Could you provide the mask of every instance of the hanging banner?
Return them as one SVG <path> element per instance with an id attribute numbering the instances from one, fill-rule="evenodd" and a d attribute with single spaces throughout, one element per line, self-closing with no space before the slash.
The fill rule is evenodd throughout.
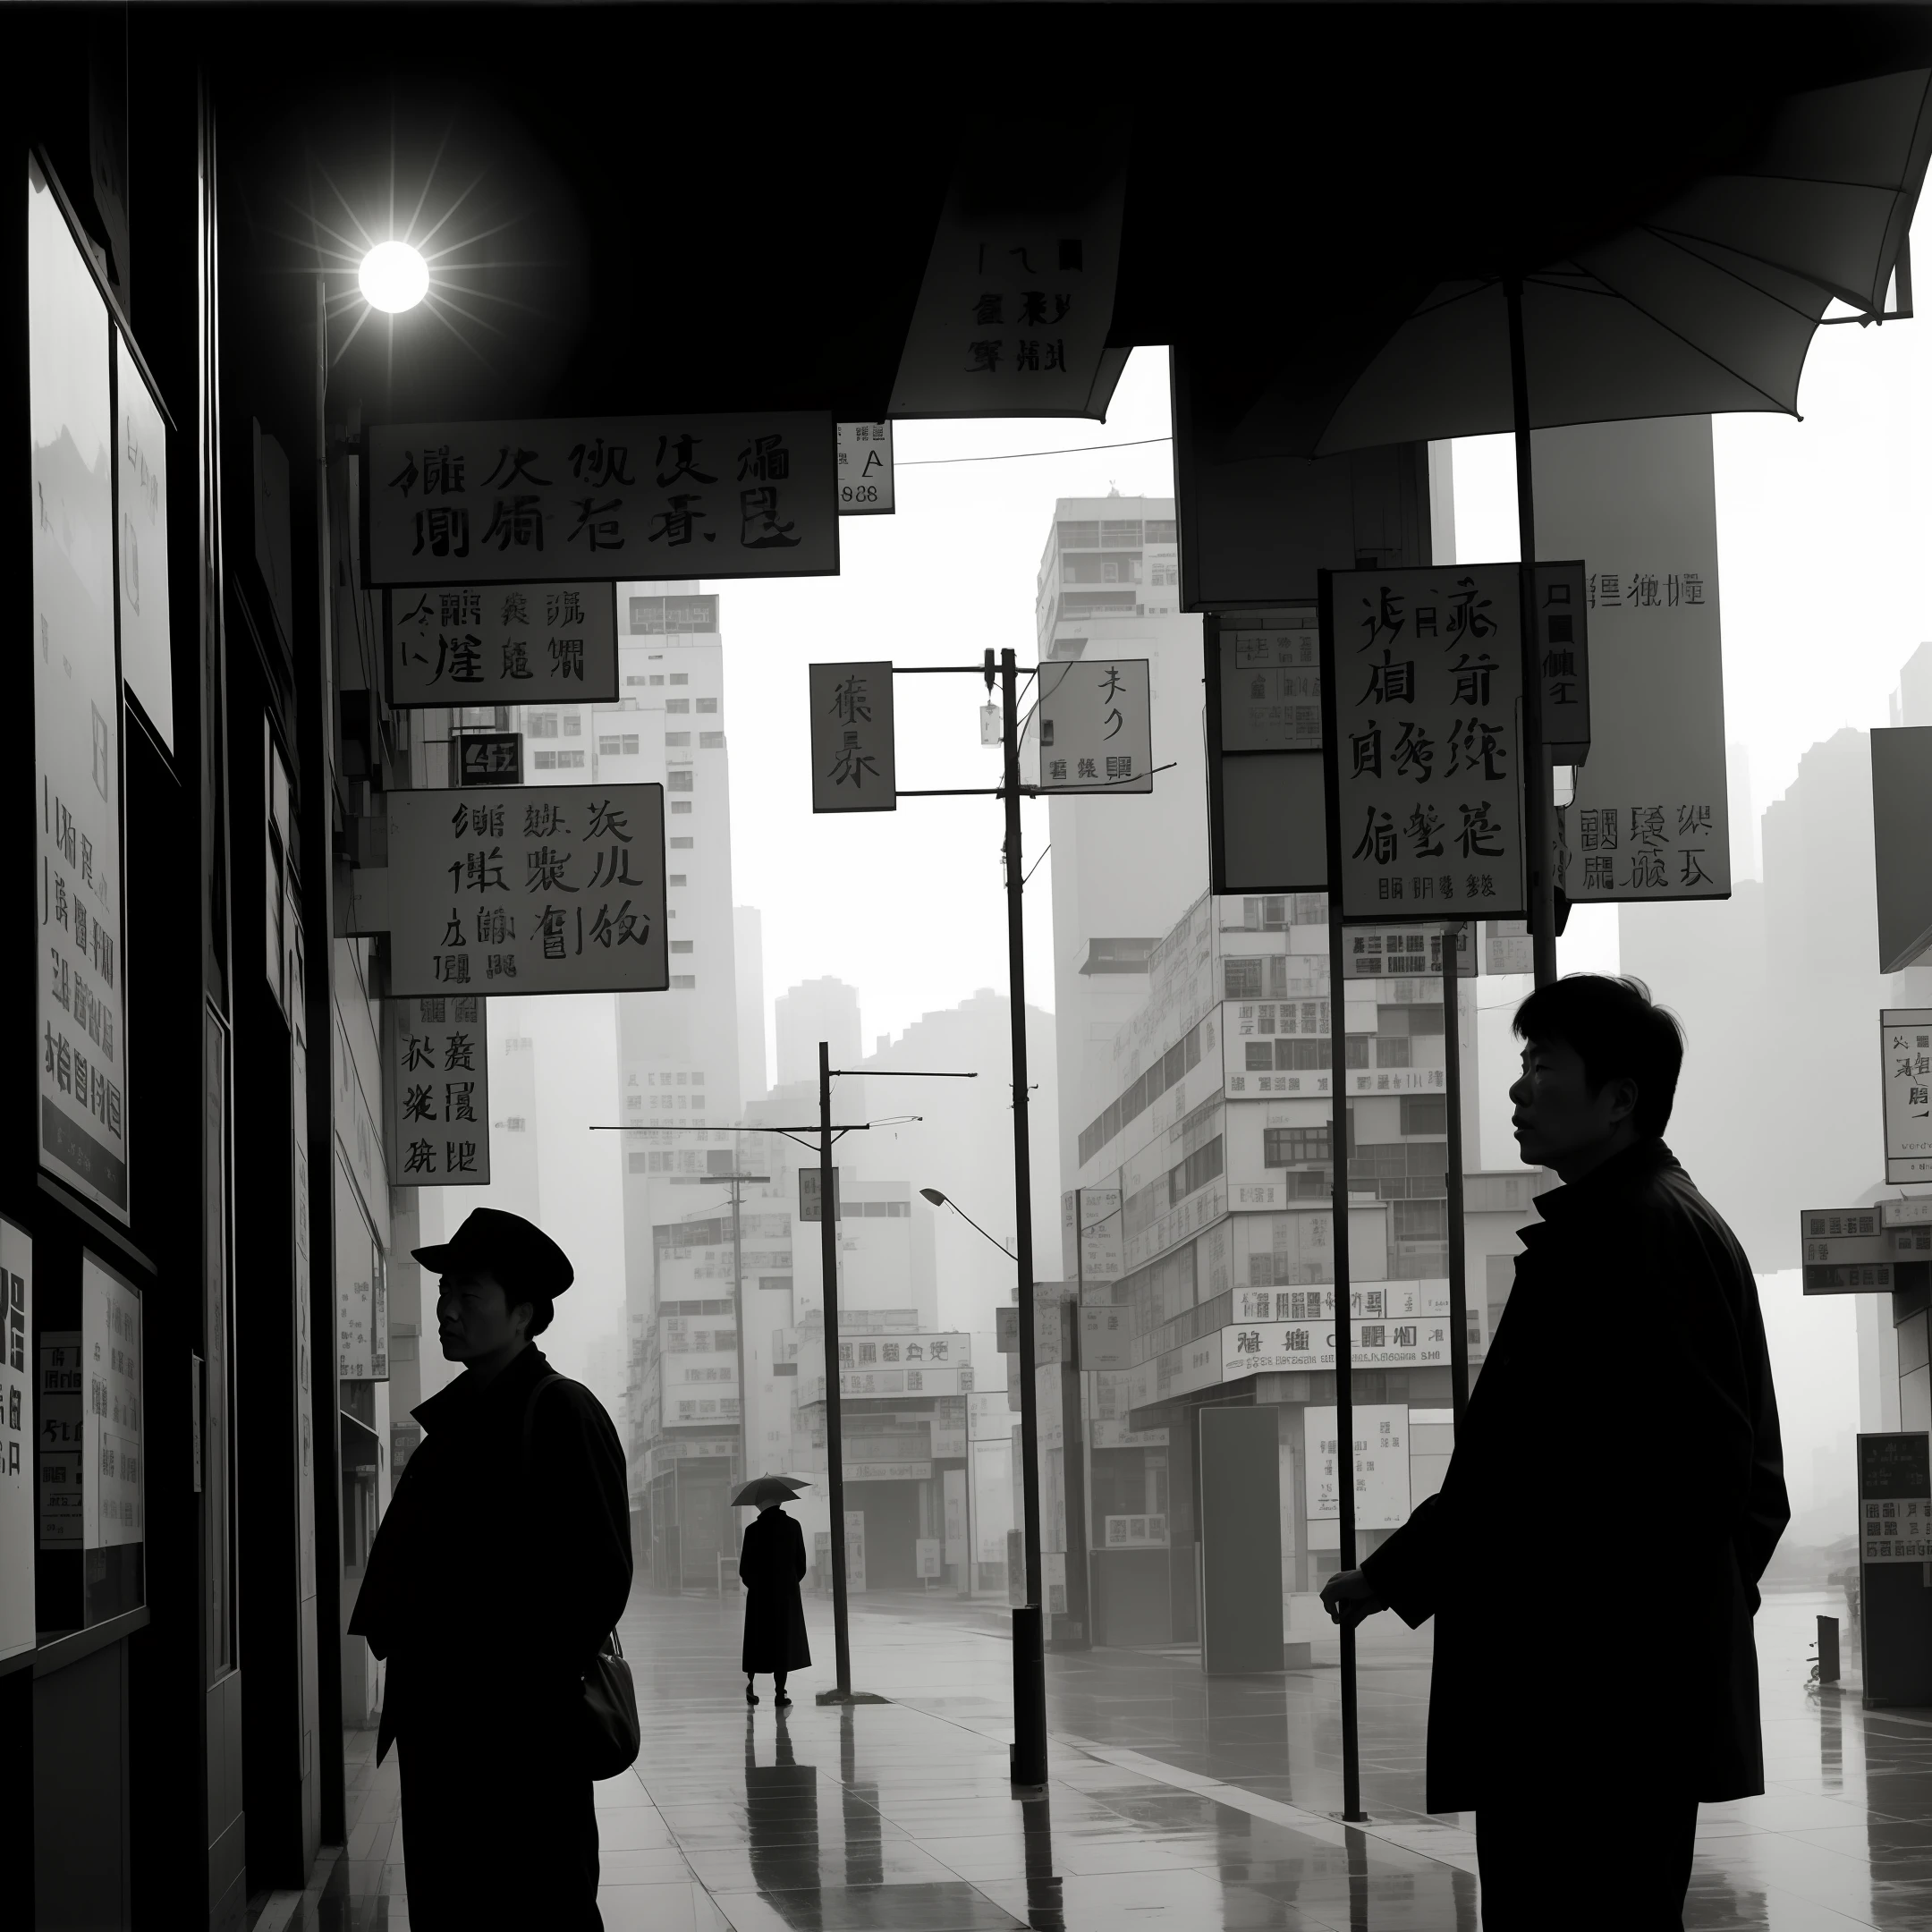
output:
<path id="1" fill-rule="evenodd" d="M 896 776 L 893 670 L 888 661 L 812 665 L 808 667 L 813 803 L 814 812 L 885 811 L 896 809 Z"/>
<path id="2" fill-rule="evenodd" d="M 385 1003 L 391 1130 L 385 1135 L 391 1186 L 487 1185 L 490 1180 L 487 1000 L 474 994 L 419 996 Z"/>
<path id="3" fill-rule="evenodd" d="M 396 708 L 615 702 L 620 694 L 614 586 L 609 582 L 507 584 L 485 588 L 442 587 L 386 592 L 382 599 L 391 667 L 390 704 Z"/>
<path id="4" fill-rule="evenodd" d="M 1556 563 L 1539 561 L 1535 569 L 1535 602 L 1538 667 L 1546 753 L 1552 765 L 1580 766 L 1587 761 L 1590 747 L 1590 718 L 1587 572 L 1583 562 Z"/>
<path id="5" fill-rule="evenodd" d="M 1338 819 L 1343 920 L 1383 921 L 1525 916 L 1519 705 L 1521 694 L 1520 572 L 1514 564 L 1324 572 L 1321 579 L 1322 668 L 1328 793 Z"/>
<path id="6" fill-rule="evenodd" d="M 1713 449 L 1709 418 L 1688 415 L 1536 431 L 1534 442 L 1537 538 L 1543 554 L 1588 558 L 1582 600 L 1590 632 L 1589 658 L 1589 760 L 1576 772 L 1574 801 L 1562 811 L 1559 884 L 1573 903 L 1726 898 L 1732 886 Z M 1554 762 L 1561 727 L 1545 712 Z"/>
<path id="7" fill-rule="evenodd" d="M 1048 120 L 967 129 L 906 337 L 888 411 L 892 418 L 1062 416 L 1103 419 L 1128 351 L 1107 347 L 1118 269 L 1127 155 L 1125 121 L 1095 122 L 1064 103 Z"/>
<path id="8" fill-rule="evenodd" d="M 1932 1009 L 1885 1009 L 1880 1013 L 1881 1071 L 1886 1182 L 1891 1184 L 1932 1180 Z"/>
<path id="9" fill-rule="evenodd" d="M 30 159 L 27 234 L 30 515 L 33 613 L 30 637 L 34 733 L 38 1008 L 35 1021 L 40 1165 L 124 1225 L 130 1219 L 125 1080 L 121 708 L 115 640 L 114 419 L 109 394 L 110 341 L 106 308 L 50 187 Z"/>
<path id="10" fill-rule="evenodd" d="M 607 785 L 388 792 L 387 928 L 390 936 L 390 993 L 398 998 L 477 991 L 525 994 L 661 990 L 668 987 L 663 787 L 654 783 Z"/>
<path id="11" fill-rule="evenodd" d="M 84 1250 L 81 1262 L 83 1368 L 86 1385 L 83 1445 L 83 1487 L 90 1493 L 84 1518 L 83 1547 L 93 1550 L 141 1543 L 145 1538 L 141 1299 L 139 1290 Z"/>
<path id="12" fill-rule="evenodd" d="M 37 1539 L 35 1515 L 35 1411 L 33 1375 L 29 1355 L 33 1332 L 33 1260 L 31 1238 L 22 1228 L 0 1218 L 0 1659 L 33 1648 L 36 1641 L 34 1552 Z"/>
<path id="13" fill-rule="evenodd" d="M 1152 792 L 1150 665 L 1148 660 L 1088 656 L 1073 661 L 1048 661 L 1039 665 L 1039 691 L 1031 734 L 1038 750 L 1039 789 L 1055 795 Z"/>
<path id="14" fill-rule="evenodd" d="M 812 411 L 748 414 L 379 425 L 367 431 L 368 576 L 372 586 L 478 584 L 833 574 L 838 570 L 835 443 L 831 418 Z"/>
<path id="15" fill-rule="evenodd" d="M 895 509 L 893 430 L 889 421 L 868 423 L 840 423 L 836 425 L 838 510 L 841 516 L 893 514 Z"/>

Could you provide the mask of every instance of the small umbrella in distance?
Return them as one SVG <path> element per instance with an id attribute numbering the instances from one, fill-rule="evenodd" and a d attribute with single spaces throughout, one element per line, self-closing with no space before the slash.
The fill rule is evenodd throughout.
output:
<path id="1" fill-rule="evenodd" d="M 800 1489 L 806 1485 L 799 1479 L 775 1475 L 763 1475 L 744 1484 L 731 1500 L 731 1506 L 763 1507 L 771 1503 L 782 1504 L 795 1499 Z"/>

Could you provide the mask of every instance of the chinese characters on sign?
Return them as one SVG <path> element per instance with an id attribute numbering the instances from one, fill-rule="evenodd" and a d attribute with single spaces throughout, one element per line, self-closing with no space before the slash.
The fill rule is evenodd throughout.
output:
<path id="1" fill-rule="evenodd" d="M 1932 1563 L 1932 1437 L 1923 1431 L 1860 1435 L 1858 1438 L 1860 1563 Z"/>
<path id="2" fill-rule="evenodd" d="M 1460 916 L 1509 917 L 1523 915 L 1521 782 L 1518 714 L 1521 682 L 1519 572 L 1514 564 L 1323 573 L 1323 674 L 1335 736 L 1329 756 L 1332 809 L 1338 813 L 1343 912 L 1345 919 L 1437 919 Z"/>
<path id="3" fill-rule="evenodd" d="M 812 803 L 814 812 L 895 810 L 896 775 L 892 665 L 886 661 L 811 665 L 809 668 L 809 733 L 812 765 Z"/>
<path id="4" fill-rule="evenodd" d="M 126 1106 L 123 925 L 121 699 L 115 657 L 114 424 L 109 399 L 110 341 L 106 308 L 51 191 L 30 163 L 28 241 L 32 595 L 30 658 L 34 709 L 38 1008 L 38 1139 L 41 1165 L 124 1224 L 130 1219 Z"/>
<path id="5" fill-rule="evenodd" d="M 822 1173 L 817 1165 L 802 1165 L 798 1169 L 799 1203 L 798 1217 L 801 1222 L 818 1222 L 823 1218 L 821 1205 Z M 839 1191 L 839 1170 L 835 1166 L 832 1170 L 832 1188 L 835 1220 L 843 1219 Z"/>
<path id="6" fill-rule="evenodd" d="M 1886 1182 L 1893 1184 L 1932 1179 L 1932 1009 L 1889 1009 L 1880 1011 L 1881 1069 Z"/>
<path id="7" fill-rule="evenodd" d="M 1721 898 L 1730 894 L 1730 848 L 1714 470 L 1709 418 L 1694 416 L 1590 425 L 1535 432 L 1536 513 L 1539 539 L 1548 552 L 1588 559 L 1570 588 L 1580 636 L 1587 615 L 1590 636 L 1587 666 L 1580 657 L 1590 744 L 1588 765 L 1562 747 L 1566 733 L 1546 668 L 1557 654 L 1554 640 L 1544 643 L 1546 733 L 1554 762 L 1576 765 L 1574 801 L 1557 814 L 1559 884 L 1573 903 Z"/>
<path id="8" fill-rule="evenodd" d="M 1909 1284 L 1908 1268 L 1916 1262 L 1921 1278 L 1932 1270 L 1932 1224 L 1918 1223 L 1892 1226 L 1877 1208 L 1802 1211 L 1801 1216 L 1802 1291 L 1806 1295 L 1892 1292 Z"/>
<path id="9" fill-rule="evenodd" d="M 1265 614 L 1254 613 L 1224 618 L 1220 630 L 1221 738 L 1223 751 L 1319 750 L 1322 740 L 1318 615 L 1313 608 L 1296 608 Z M 1265 614 L 1270 628 L 1249 628 Z"/>
<path id="10" fill-rule="evenodd" d="M 838 509 L 841 515 L 891 514 L 895 511 L 892 425 L 888 422 L 842 423 L 836 424 Z"/>
<path id="11" fill-rule="evenodd" d="M 82 1337 L 80 1331 L 43 1331 L 38 1341 L 39 1398 L 36 1429 L 38 1494 L 38 1543 L 41 1549 L 79 1548 L 82 1546 L 85 1487 L 82 1470 L 86 1447 L 83 1412 Z"/>
<path id="12" fill-rule="evenodd" d="M 469 733 L 453 739 L 458 767 L 453 781 L 455 789 L 469 785 L 516 785 L 521 782 L 521 733 Z"/>
<path id="13" fill-rule="evenodd" d="M 369 580 L 377 586 L 486 584 L 836 573 L 838 552 L 835 428 L 826 415 L 794 412 L 654 419 L 595 419 L 377 426 L 368 433 Z"/>
<path id="14" fill-rule="evenodd" d="M 619 695 L 614 587 L 606 581 L 414 588 L 385 593 L 384 606 L 390 642 L 391 703 L 399 708 L 613 702 Z"/>
<path id="15" fill-rule="evenodd" d="M 36 1640 L 34 1548 L 36 1543 L 34 1438 L 36 1427 L 33 1376 L 29 1356 L 33 1339 L 32 1243 L 26 1231 L 0 1219 L 0 1659 L 33 1647 Z"/>
<path id="16" fill-rule="evenodd" d="M 91 1550 L 140 1543 L 144 1539 L 142 1449 L 142 1363 L 140 1293 L 89 1255 L 83 1253 L 81 1274 L 85 1388 L 84 1482 L 91 1484 L 92 1495 L 85 1517 L 84 1547 Z"/>
<path id="17" fill-rule="evenodd" d="M 386 1137 L 391 1186 L 485 1185 L 490 1181 L 487 1000 L 474 994 L 413 997 L 388 1002 L 385 1013 L 394 1034 L 389 1046 L 392 1128 Z"/>
<path id="18" fill-rule="evenodd" d="M 1360 1405 L 1355 1408 L 1352 1462 L 1356 1530 L 1395 1529 L 1408 1521 L 1411 1504 L 1408 1409 L 1406 1405 Z M 1337 1410 L 1333 1406 L 1310 1405 L 1305 1411 L 1305 1486 L 1310 1549 L 1339 1547 L 1341 1468 L 1344 1457 L 1337 1429 Z"/>
<path id="19" fill-rule="evenodd" d="M 1538 653 L 1546 744 L 1550 762 L 1559 765 L 1581 765 L 1587 761 L 1590 741 L 1589 665 L 1588 648 L 1586 567 L 1582 562 L 1562 563 L 1538 562 L 1534 573 Z"/>
<path id="20" fill-rule="evenodd" d="M 1039 666 L 1039 691 L 1035 720 L 1038 745 L 1040 790 L 1055 793 L 1152 792 L 1150 668 L 1148 661 L 1089 656 L 1071 662 L 1048 659 Z"/>
<path id="21" fill-rule="evenodd" d="M 654 784 L 388 792 L 390 989 L 394 997 L 499 992 L 506 994 L 660 990 L 668 987 L 663 787 Z"/>

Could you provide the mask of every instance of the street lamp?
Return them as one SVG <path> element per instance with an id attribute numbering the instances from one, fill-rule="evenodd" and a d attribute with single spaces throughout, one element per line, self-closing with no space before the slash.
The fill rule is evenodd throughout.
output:
<path id="1" fill-rule="evenodd" d="M 422 253 L 408 242 L 393 240 L 375 245 L 365 254 L 358 269 L 358 281 L 362 294 L 371 307 L 390 314 L 402 313 L 420 303 L 428 291 L 429 267 Z"/>
<path id="2" fill-rule="evenodd" d="M 919 1191 L 924 1199 L 936 1207 L 950 1207 L 972 1226 L 1010 1258 L 1014 1258 L 1013 1251 L 982 1227 L 939 1190 L 932 1188 L 921 1188 Z"/>

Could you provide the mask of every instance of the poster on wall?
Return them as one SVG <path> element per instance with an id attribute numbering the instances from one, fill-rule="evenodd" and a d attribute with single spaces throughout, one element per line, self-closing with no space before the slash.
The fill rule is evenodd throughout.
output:
<path id="1" fill-rule="evenodd" d="M 1354 1411 L 1353 1479 L 1357 1531 L 1396 1529 L 1408 1520 L 1411 1505 L 1408 1408 L 1406 1404 L 1360 1404 Z M 1337 1432 L 1337 1411 L 1335 1406 L 1310 1405 L 1306 1411 L 1306 1502 L 1310 1550 L 1340 1547 L 1340 1472 L 1344 1461 Z"/>
<path id="2" fill-rule="evenodd" d="M 83 1470 L 91 1493 L 84 1516 L 83 1547 L 103 1549 L 141 1543 L 145 1533 L 143 1499 L 141 1298 L 139 1291 L 92 1256 L 82 1253 L 82 1346 L 85 1393 Z"/>
<path id="3" fill-rule="evenodd" d="M 34 1396 L 28 1353 L 32 1332 L 32 1241 L 25 1231 L 0 1218 L 0 1659 L 32 1648 L 36 1640 L 34 1549 L 37 1538 L 34 1508 Z"/>
<path id="4" fill-rule="evenodd" d="M 28 190 L 29 366 L 35 788 L 37 822 L 38 1144 L 42 1167 L 121 1223 L 130 1220 L 126 1127 L 120 705 L 115 649 L 114 424 L 109 392 L 110 342 L 106 305 L 47 182 L 30 159 Z"/>

